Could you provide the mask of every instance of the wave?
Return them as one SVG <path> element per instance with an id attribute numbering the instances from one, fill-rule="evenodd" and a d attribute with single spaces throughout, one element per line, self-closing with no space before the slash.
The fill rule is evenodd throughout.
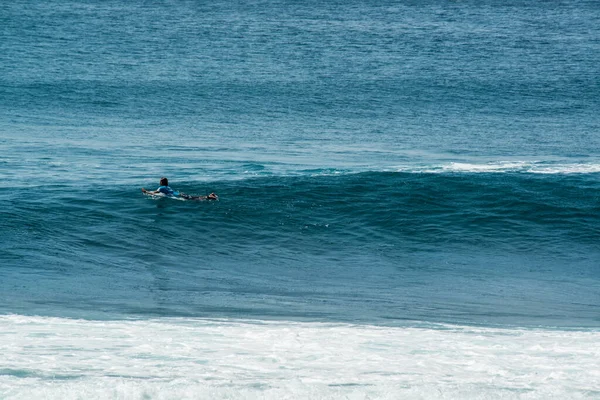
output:
<path id="1" fill-rule="evenodd" d="M 272 161 L 233 160 L 219 159 L 219 154 L 211 155 L 211 161 L 208 165 L 203 157 L 193 158 L 184 149 L 177 149 L 181 157 L 174 155 L 159 165 L 148 163 L 148 160 L 136 154 L 100 154 L 104 161 L 93 162 L 84 157 L 77 157 L 68 159 L 55 157 L 43 157 L 38 159 L 7 154 L 0 156 L 0 162 L 6 166 L 5 183 L 11 187 L 43 188 L 49 184 L 88 185 L 100 186 L 105 185 L 108 176 L 112 185 L 136 185 L 153 187 L 160 176 L 167 176 L 171 179 L 191 184 L 209 184 L 227 181 L 243 181 L 256 178 L 312 177 L 350 175 L 369 173 L 438 174 L 446 175 L 497 174 L 522 174 L 560 176 L 565 175 L 597 177 L 600 172 L 600 162 L 590 161 L 586 162 L 514 160 L 506 161 L 471 162 L 466 161 L 428 162 L 413 161 L 403 164 L 382 164 L 380 160 L 372 163 L 358 160 L 341 164 L 333 162 L 331 166 L 317 167 L 301 163 L 288 162 Z"/>
<path id="2" fill-rule="evenodd" d="M 577 175 L 600 174 L 600 163 L 577 163 L 538 161 L 492 161 L 484 163 L 462 162 L 433 163 L 413 163 L 402 165 L 378 166 L 368 166 L 360 165 L 342 168 L 303 168 L 299 166 L 279 164 L 275 165 L 250 163 L 245 163 L 241 169 L 233 169 L 227 178 L 237 180 L 247 179 L 253 177 L 276 176 L 333 176 L 366 173 L 386 172 L 438 174 L 471 174 L 504 173 L 539 174 L 556 175 Z"/>
<path id="3" fill-rule="evenodd" d="M 371 322 L 390 326 L 405 319 L 470 324 L 596 326 L 600 251 L 600 184 L 595 175 L 430 173 L 369 172 L 341 175 L 266 177 L 220 182 L 172 181 L 172 188 L 191 194 L 217 193 L 221 200 L 214 202 L 177 201 L 145 197 L 135 185 L 92 187 L 53 185 L 37 191 L 12 187 L 2 215 L 3 263 L 8 266 L 0 287 L 6 295 L 1 310 L 48 315 L 78 315 L 103 314 L 167 316 L 237 316 Z M 39 286 L 31 286 L 29 276 L 38 277 Z"/>
<path id="4" fill-rule="evenodd" d="M 250 232 L 260 231 L 263 236 L 279 243 L 282 237 L 295 236 L 298 243 L 319 247 L 319 240 L 326 238 L 337 243 L 341 237 L 352 242 L 359 240 L 375 245 L 383 242 L 398 245 L 412 243 L 444 243 L 491 245 L 509 248 L 555 243 L 557 251 L 565 244 L 574 243 L 597 244 L 600 237 L 600 181 L 592 174 L 464 173 L 471 166 L 455 165 L 456 173 L 372 172 L 294 176 L 258 177 L 237 181 L 198 182 L 188 181 L 171 184 L 175 189 L 188 194 L 201 195 L 217 192 L 221 199 L 218 203 L 203 206 L 161 199 L 156 204 L 166 212 L 177 212 L 173 217 L 180 222 L 182 231 L 193 229 L 186 218 L 202 213 L 206 229 L 226 230 L 238 240 L 257 237 Z M 20 199 L 13 205 L 20 210 L 16 224 L 29 220 L 33 224 L 56 217 L 51 230 L 73 229 L 86 224 L 88 214 L 105 215 L 109 221 L 120 216 L 126 219 L 132 215 L 146 215 L 152 208 L 149 198 L 142 196 L 137 187 L 87 188 L 58 185 L 46 187 L 31 198 L 29 190 L 12 189 L 11 196 Z M 488 168 L 496 172 L 500 167 L 495 165 Z M 514 167 L 504 165 L 504 171 Z M 177 210 L 174 203 L 182 203 Z M 10 212 L 7 216 L 10 226 Z"/>

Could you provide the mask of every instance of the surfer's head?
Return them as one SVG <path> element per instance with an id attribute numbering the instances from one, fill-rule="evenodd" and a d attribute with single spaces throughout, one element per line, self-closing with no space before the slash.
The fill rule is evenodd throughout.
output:
<path id="1" fill-rule="evenodd" d="M 160 185 L 163 186 L 167 186 L 169 185 L 168 180 L 166 177 L 162 177 L 160 180 Z"/>

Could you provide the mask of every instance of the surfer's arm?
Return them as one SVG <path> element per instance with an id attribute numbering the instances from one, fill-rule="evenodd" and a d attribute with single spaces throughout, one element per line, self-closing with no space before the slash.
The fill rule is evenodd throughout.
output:
<path id="1" fill-rule="evenodd" d="M 156 191 L 151 191 L 144 189 L 146 188 L 141 188 L 141 191 L 145 194 L 157 194 L 160 192 Z"/>

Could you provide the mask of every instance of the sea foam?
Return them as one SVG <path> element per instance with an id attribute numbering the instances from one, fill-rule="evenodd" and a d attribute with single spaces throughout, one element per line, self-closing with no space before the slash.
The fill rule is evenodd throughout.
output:
<path id="1" fill-rule="evenodd" d="M 504 161 L 482 162 L 453 162 L 425 165 L 409 165 L 397 166 L 392 169 L 396 172 L 413 173 L 508 173 L 551 174 L 563 175 L 566 174 L 593 174 L 600 173 L 600 163 L 579 163 L 535 161 L 527 161 Z"/>
<path id="2" fill-rule="evenodd" d="M 600 372 L 598 368 L 600 331 L 595 330 L 505 329 L 442 325 L 403 327 L 390 327 L 344 324 L 264 321 L 181 319 L 174 318 L 150 320 L 96 321 L 6 315 L 0 317 L 2 363 L 0 369 L 0 399 L 36 398 L 57 399 L 119 399 L 246 398 L 277 399 L 287 398 L 414 399 L 558 399 L 597 398 L 600 394 Z"/>

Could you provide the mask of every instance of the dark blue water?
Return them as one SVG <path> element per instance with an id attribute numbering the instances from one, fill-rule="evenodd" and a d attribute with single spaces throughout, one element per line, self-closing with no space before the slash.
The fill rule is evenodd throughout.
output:
<path id="1" fill-rule="evenodd" d="M 0 216 L 0 312 L 91 318 L 113 318 L 171 316 L 317 320 L 393 324 L 420 321 L 492 325 L 597 327 L 600 321 L 600 6 L 595 1 L 497 2 L 215 2 L 179 1 L 93 2 L 17 1 L 0 5 L 0 196 L 3 206 Z M 174 189 L 196 194 L 219 193 L 219 202 L 188 202 L 144 197 L 138 188 L 156 188 L 160 176 L 168 176 Z"/>
<path id="2" fill-rule="evenodd" d="M 3 214 L 5 246 L 3 253 L 5 264 L 2 283 L 3 307 L 7 312 L 103 316 L 228 316 L 262 318 L 281 317 L 388 323 L 410 320 L 498 324 L 593 325 L 597 323 L 598 270 L 600 230 L 599 182 L 586 175 L 562 176 L 520 173 L 470 173 L 450 174 L 374 172 L 334 176 L 257 178 L 240 181 L 211 182 L 207 187 L 220 189 L 220 202 L 184 202 L 166 198 L 150 199 L 127 185 L 86 189 L 57 184 L 37 189 L 13 189 L 2 197 L 10 212 Z M 194 187 L 194 182 L 179 184 L 184 189 Z"/>

